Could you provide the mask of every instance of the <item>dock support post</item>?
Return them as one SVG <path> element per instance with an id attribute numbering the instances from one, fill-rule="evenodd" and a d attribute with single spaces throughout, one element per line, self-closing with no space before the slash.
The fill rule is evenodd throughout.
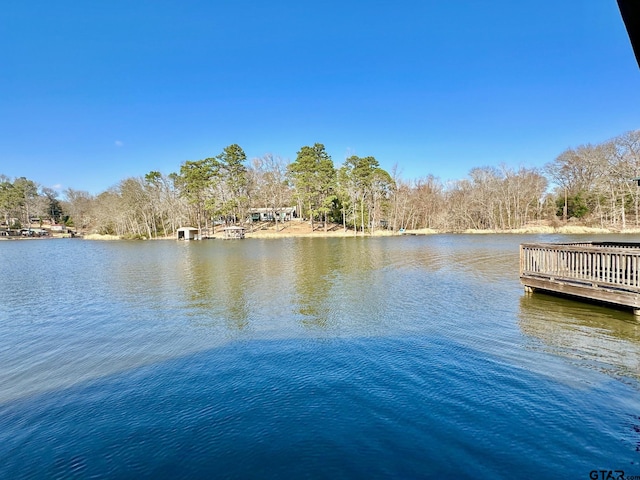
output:
<path id="1" fill-rule="evenodd" d="M 534 292 L 534 288 L 526 285 L 525 284 L 524 289 L 525 293 L 532 293 Z M 640 315 L 640 313 L 637 314 Z"/>

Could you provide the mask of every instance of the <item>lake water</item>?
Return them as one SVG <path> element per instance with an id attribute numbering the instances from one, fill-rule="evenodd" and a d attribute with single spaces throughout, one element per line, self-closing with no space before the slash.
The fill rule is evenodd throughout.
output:
<path id="1" fill-rule="evenodd" d="M 518 246 L 520 242 L 560 240 L 554 236 L 442 235 L 419 237 L 300 239 L 184 242 L 99 242 L 67 240 L 0 241 L 0 478 L 589 478 L 592 470 L 620 470 L 640 477 L 640 326 L 633 314 L 539 294 L 525 295 L 518 278 Z"/>

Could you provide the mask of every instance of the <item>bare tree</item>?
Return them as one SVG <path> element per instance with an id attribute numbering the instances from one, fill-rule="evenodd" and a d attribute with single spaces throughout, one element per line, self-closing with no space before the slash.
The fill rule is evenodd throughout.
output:
<path id="1" fill-rule="evenodd" d="M 76 190 L 69 188 L 64 193 L 66 197 L 66 209 L 69 213 L 76 229 L 83 233 L 90 226 L 94 217 L 94 197 L 86 191 Z"/>
<path id="2" fill-rule="evenodd" d="M 276 231 L 279 231 L 278 223 L 283 217 L 283 209 L 291 206 L 292 196 L 292 191 L 287 178 L 287 174 L 288 162 L 278 156 L 269 153 L 260 158 L 253 159 L 253 175 L 256 186 L 256 198 L 257 202 L 253 207 L 264 208 L 268 208 L 275 221 Z"/>

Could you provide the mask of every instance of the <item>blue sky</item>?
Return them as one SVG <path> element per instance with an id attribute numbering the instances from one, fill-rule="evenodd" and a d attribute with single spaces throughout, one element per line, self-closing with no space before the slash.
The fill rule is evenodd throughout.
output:
<path id="1" fill-rule="evenodd" d="M 615 0 L 542 0 L 523 2 L 508 0 L 425 0 L 304 2 L 288 0 L 171 0 L 49 1 L 4 1 L 0 23 L 0 172 L 11 177 L 25 176 L 44 186 L 102 192 L 125 178 L 157 170 L 167 174 L 179 170 L 181 162 L 218 155 L 226 145 L 238 143 L 250 158 L 270 153 L 293 161 L 300 146 L 323 143 L 337 166 L 349 155 L 374 156 L 387 171 L 397 164 L 403 178 L 411 179 L 432 174 L 444 181 L 464 178 L 473 166 L 541 167 L 569 147 L 600 142 L 640 126 L 640 74 Z"/>

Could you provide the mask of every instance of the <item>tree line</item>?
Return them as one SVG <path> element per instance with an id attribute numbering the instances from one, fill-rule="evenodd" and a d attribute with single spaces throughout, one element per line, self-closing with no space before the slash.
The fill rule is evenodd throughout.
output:
<path id="1" fill-rule="evenodd" d="M 266 209 L 278 227 L 285 209 L 294 206 L 299 217 L 311 223 L 312 227 L 327 229 L 330 224 L 364 234 L 380 229 L 402 230 L 427 228 L 455 232 L 473 229 L 510 230 L 541 222 L 556 224 L 577 220 L 583 224 L 622 229 L 640 224 L 640 130 L 634 130 L 597 145 L 590 144 L 567 149 L 542 168 L 515 168 L 504 165 L 472 168 L 465 179 L 444 182 L 431 175 L 411 180 L 402 179 L 396 167 L 387 173 L 373 156 L 361 157 L 352 155 L 336 166 L 322 143 L 301 147 L 293 163 L 271 153 L 249 161 L 238 144 L 229 145 L 217 156 L 182 163 L 178 172 L 168 174 L 152 171 L 143 176 L 127 178 L 98 195 L 69 188 L 61 199 L 58 192 L 23 177 L 13 179 L 0 174 L 0 218 L 9 228 L 27 225 L 33 217 L 66 224 L 82 232 L 94 232 L 134 238 L 152 238 L 171 235 L 181 226 L 192 226 L 211 231 L 218 224 L 242 224 L 251 219 L 254 209 Z"/>

